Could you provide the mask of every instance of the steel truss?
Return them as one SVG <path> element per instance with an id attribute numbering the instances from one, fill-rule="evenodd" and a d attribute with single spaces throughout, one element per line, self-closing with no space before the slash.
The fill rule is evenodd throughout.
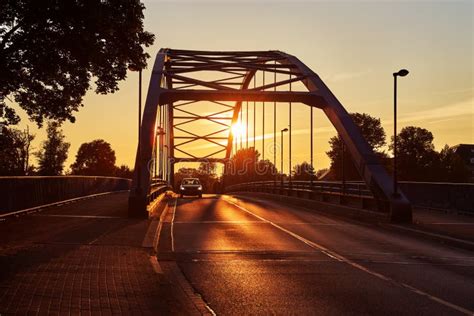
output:
<path id="1" fill-rule="evenodd" d="M 158 177 L 173 185 L 174 164 L 178 162 L 212 162 L 225 163 L 232 153 L 234 143 L 237 147 L 231 127 L 243 118 L 242 109 L 246 104 L 246 129 L 249 125 L 248 104 L 253 101 L 254 111 L 253 142 L 255 147 L 255 102 L 271 102 L 276 117 L 276 102 L 298 102 L 323 111 L 343 140 L 347 151 L 350 153 L 360 174 L 375 196 L 389 204 L 392 221 L 404 221 L 411 220 L 411 209 L 410 204 L 403 194 L 393 195 L 391 188 L 391 178 L 377 158 L 348 113 L 317 74 L 310 69 L 294 56 L 278 51 L 256 51 L 250 52 L 230 51 L 222 52 L 161 49 L 156 57 L 147 94 L 141 126 L 141 149 L 137 154 L 135 169 L 142 172 L 135 172 L 129 202 L 130 215 L 146 215 L 146 206 L 152 178 Z M 207 143 L 210 149 L 209 153 L 199 155 L 185 147 L 198 141 Z M 206 127 L 206 132 L 192 130 L 189 126 L 205 121 L 216 129 Z M 305 87 L 305 91 L 291 90 L 296 84 Z M 197 104 L 207 102 L 205 111 Z M 264 74 L 257 84 L 257 73 Z M 290 147 L 291 145 L 291 123 L 290 125 Z M 249 142 L 247 129 L 247 147 Z M 244 140 L 240 139 L 241 147 Z"/>

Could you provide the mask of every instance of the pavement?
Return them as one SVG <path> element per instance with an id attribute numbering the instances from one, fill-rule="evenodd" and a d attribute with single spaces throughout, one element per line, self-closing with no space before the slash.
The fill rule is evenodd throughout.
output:
<path id="1" fill-rule="evenodd" d="M 150 248 L 141 246 L 152 220 L 127 219 L 127 205 L 128 193 L 117 193 L 51 208 L 41 212 L 10 219 L 0 223 L 0 315 L 16 314 L 21 315 L 100 315 L 123 314 L 151 315 L 162 314 L 199 314 L 193 303 L 183 293 L 181 289 L 173 284 L 173 274 L 169 272 L 170 278 L 165 277 L 163 271 L 156 271 L 154 252 Z"/>
<path id="2" fill-rule="evenodd" d="M 57 207 L 0 223 L 0 314 L 142 314 L 183 315 L 204 314 L 233 315 L 237 314 L 360 315 L 474 315 L 474 255 L 472 251 L 376 224 L 355 222 L 298 207 L 284 206 L 265 199 L 212 195 L 206 195 L 202 198 L 170 198 L 158 224 L 158 219 L 143 220 L 126 218 L 126 193 L 109 195 Z M 447 228 L 455 225 L 436 225 L 442 223 L 427 212 L 425 223 L 431 218 L 431 226 Z"/>

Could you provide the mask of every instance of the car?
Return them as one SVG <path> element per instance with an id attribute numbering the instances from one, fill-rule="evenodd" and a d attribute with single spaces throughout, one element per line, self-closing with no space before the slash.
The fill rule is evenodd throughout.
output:
<path id="1" fill-rule="evenodd" d="M 184 178 L 181 183 L 179 190 L 180 197 L 182 197 L 186 195 L 199 196 L 199 198 L 202 198 L 202 194 L 203 188 L 198 178 Z"/>

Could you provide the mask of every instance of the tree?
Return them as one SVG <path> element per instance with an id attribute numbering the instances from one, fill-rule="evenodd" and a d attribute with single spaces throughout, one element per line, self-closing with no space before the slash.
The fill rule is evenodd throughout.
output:
<path id="1" fill-rule="evenodd" d="M 468 182 L 470 178 L 469 176 L 470 172 L 462 158 L 462 157 L 455 152 L 455 148 L 451 147 L 446 144 L 439 154 L 440 164 L 440 169 L 439 175 L 440 177 L 438 181 L 459 182 Z"/>
<path id="2" fill-rule="evenodd" d="M 292 172 L 292 176 L 294 180 L 304 181 L 308 181 L 312 179 L 311 178 L 315 179 L 315 173 L 314 169 L 310 164 L 306 162 L 302 162 L 301 164 L 298 164 L 294 166 Z"/>
<path id="3" fill-rule="evenodd" d="M 149 47 L 154 41 L 154 35 L 143 30 L 144 6 L 139 0 L 66 1 L 50 0 L 3 0 L 1 6 L 0 25 L 0 118 L 7 124 L 17 124 L 19 119 L 14 110 L 6 105 L 5 98 L 11 95 L 15 100 L 40 127 L 44 119 L 60 121 L 68 120 L 74 122 L 73 112 L 82 106 L 82 99 L 89 87 L 91 78 L 95 78 L 95 92 L 104 94 L 118 90 L 118 82 L 126 77 L 127 69 L 130 65 L 137 69 L 144 69 L 148 56 L 141 45 Z"/>
<path id="4" fill-rule="evenodd" d="M 50 122 L 47 127 L 47 139 L 42 143 L 42 147 L 36 154 L 39 164 L 38 171 L 40 175 L 50 176 L 59 175 L 63 172 L 64 164 L 68 156 L 68 152 L 70 145 L 69 143 L 65 142 L 65 137 L 62 130 L 60 128 L 60 124 L 56 122 Z"/>
<path id="5" fill-rule="evenodd" d="M 218 179 L 216 172 L 216 164 L 213 162 L 201 162 L 198 168 L 180 168 L 175 174 L 174 180 L 176 189 L 181 183 L 183 178 L 198 178 L 202 185 L 205 193 L 210 193 L 216 191 L 216 186 Z"/>
<path id="6" fill-rule="evenodd" d="M 356 126 L 358 126 L 362 135 L 379 158 L 383 158 L 387 155 L 379 150 L 386 144 L 386 135 L 379 119 L 371 116 L 365 113 L 351 113 L 350 115 Z M 326 153 L 331 160 L 331 164 L 330 168 L 334 178 L 338 179 L 342 179 L 343 161 L 343 140 L 339 135 L 331 138 L 329 142 L 331 149 Z M 344 170 L 346 179 L 359 179 L 360 176 L 348 151 L 345 149 Z"/>
<path id="7" fill-rule="evenodd" d="M 0 133 L 0 175 L 7 176 L 13 176 L 26 175 L 31 171 L 32 167 L 29 163 L 30 145 L 35 136 L 30 134 L 28 130 L 23 132 L 17 129 L 10 128 L 3 126 Z"/>
<path id="8" fill-rule="evenodd" d="M 129 167 L 125 165 L 121 165 L 120 167 L 116 167 L 115 174 L 116 177 L 123 178 L 132 179 L 133 175 L 133 172 Z"/>
<path id="9" fill-rule="evenodd" d="M 439 155 L 434 149 L 433 140 L 434 138 L 431 132 L 423 128 L 412 126 L 408 126 L 403 128 L 397 136 L 397 159 L 398 175 L 401 180 L 427 181 L 439 179 L 438 167 L 439 159 Z M 393 137 L 390 145 L 390 149 L 393 150 Z"/>
<path id="10" fill-rule="evenodd" d="M 112 176 L 116 173 L 115 161 L 116 163 L 116 158 L 114 150 L 112 150 L 111 145 L 102 139 L 98 139 L 88 143 L 83 143 L 80 147 L 76 156 L 76 160 L 71 166 L 71 170 L 72 174 L 77 175 L 102 176 Z"/>
<path id="11" fill-rule="evenodd" d="M 230 159 L 225 168 L 225 174 L 224 174 L 226 185 L 234 184 L 253 181 L 257 180 L 257 164 L 259 160 L 260 154 L 254 147 L 239 149 Z"/>
<path id="12" fill-rule="evenodd" d="M 279 174 L 277 169 L 273 163 L 270 160 L 266 159 L 264 160 L 260 160 L 257 162 L 256 169 L 256 176 L 255 180 L 258 181 L 264 181 L 275 180 L 277 175 Z"/>

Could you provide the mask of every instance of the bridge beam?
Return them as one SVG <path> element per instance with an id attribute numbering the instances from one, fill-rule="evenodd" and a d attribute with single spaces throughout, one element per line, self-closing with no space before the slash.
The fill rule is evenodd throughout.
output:
<path id="1" fill-rule="evenodd" d="M 141 149 L 136 158 L 134 179 L 130 196 L 129 208 L 131 216 L 145 216 L 150 186 L 151 173 L 148 167 L 151 162 L 156 139 L 156 123 L 157 109 L 160 105 L 167 117 L 163 121 L 167 143 L 162 168 L 167 170 L 166 179 L 173 185 L 174 162 L 226 162 L 230 157 L 233 141 L 231 126 L 218 120 L 217 116 L 230 111 L 234 112 L 231 121 L 236 124 L 243 101 L 264 102 L 296 102 L 322 109 L 341 137 L 354 160 L 360 174 L 382 205 L 388 204 L 392 221 L 405 222 L 412 220 L 410 203 L 403 194 L 393 195 L 391 188 L 392 179 L 381 164 L 348 113 L 317 74 L 292 55 L 277 51 L 255 52 L 209 52 L 163 49 L 157 54 L 151 78 L 141 125 Z M 185 131 L 182 125 L 203 119 L 222 125 L 229 130 L 226 146 L 217 142 L 221 130 L 205 135 Z M 196 140 L 205 140 L 222 149 L 200 157 L 177 147 Z M 185 111 L 180 107 L 200 101 L 209 101 L 227 108 L 211 115 L 202 115 Z M 290 76 L 289 80 L 281 80 L 271 83 L 249 89 L 249 84 L 258 71 Z M 214 71 L 219 74 L 233 75 L 222 79 L 198 79 L 193 76 L 201 71 Z M 188 134 L 180 137 L 193 137 L 179 144 L 174 144 L 174 128 Z M 190 115 L 189 120 L 182 116 L 180 124 L 174 124 L 173 108 Z M 292 82 L 301 82 L 309 91 L 291 91 Z M 173 156 L 175 150 L 189 156 L 179 158 Z M 235 79 L 243 78 L 239 89 L 235 89 Z M 225 151 L 225 158 L 216 158 L 216 154 Z M 285 84 L 290 86 L 289 92 L 281 89 Z M 234 106 L 223 104 L 227 101 L 235 102 Z M 188 101 L 183 104 L 173 105 L 176 101 Z M 274 87 L 274 91 L 267 90 Z"/>
<path id="2" fill-rule="evenodd" d="M 162 71 L 165 62 L 166 54 L 164 51 L 160 51 L 157 55 L 153 69 L 153 75 L 151 76 L 141 124 L 141 146 L 138 147 L 137 152 L 133 178 L 129 198 L 128 211 L 129 217 L 139 217 L 144 218 L 148 217 L 147 207 L 148 201 L 148 194 L 150 190 L 150 184 L 152 175 L 150 165 L 153 160 L 153 148 L 155 147 L 156 133 L 157 107 L 159 106 L 164 90 L 161 86 Z M 137 180 L 140 176 L 140 181 Z"/>
<path id="3" fill-rule="evenodd" d="M 368 143 L 361 134 L 360 130 L 353 121 L 350 115 L 339 101 L 316 73 L 315 73 L 297 58 L 291 55 L 281 53 L 291 64 L 296 65 L 300 71 L 307 79 L 302 81 L 310 92 L 317 93 L 324 101 L 313 105 L 316 106 L 324 104 L 322 109 L 341 137 L 355 162 L 355 165 L 363 179 L 376 196 L 380 196 L 384 199 L 388 200 L 390 207 L 390 220 L 393 222 L 412 222 L 412 212 L 410 203 L 403 193 L 394 194 L 392 187 L 392 178 L 387 172 L 384 167 L 376 156 Z"/>

